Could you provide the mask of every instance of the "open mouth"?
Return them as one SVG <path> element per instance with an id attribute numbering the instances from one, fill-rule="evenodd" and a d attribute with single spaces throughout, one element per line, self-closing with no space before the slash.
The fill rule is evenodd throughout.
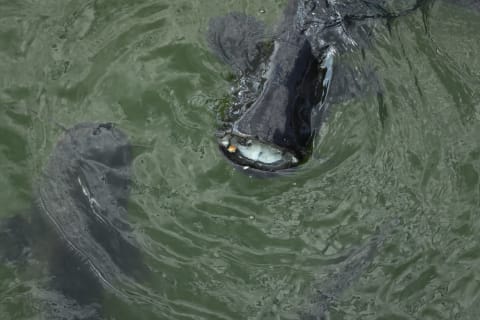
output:
<path id="1" fill-rule="evenodd" d="M 242 166 L 246 169 L 252 168 L 264 171 L 274 171 L 289 168 L 297 165 L 299 161 L 295 155 L 290 152 L 269 144 L 262 142 L 251 137 L 242 137 L 231 134 L 226 134 L 219 139 L 220 148 L 227 158 L 236 164 Z"/>

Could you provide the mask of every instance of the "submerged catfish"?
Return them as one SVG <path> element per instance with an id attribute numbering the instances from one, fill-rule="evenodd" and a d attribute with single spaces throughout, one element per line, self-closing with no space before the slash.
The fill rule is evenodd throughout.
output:
<path id="1" fill-rule="evenodd" d="M 39 299 L 54 300 L 46 303 L 45 308 L 52 304 L 56 306 L 53 310 L 45 310 L 49 319 L 102 319 L 102 293 L 107 290 L 121 297 L 126 286 L 130 289 L 147 273 L 128 221 L 126 207 L 128 201 L 132 159 L 131 148 L 126 135 L 111 124 L 81 123 L 66 131 L 53 150 L 35 188 L 36 200 L 33 212 L 29 215 L 18 215 L 1 222 L 0 237 L 4 251 L 0 250 L 0 261 L 18 264 L 30 259 L 46 261 L 52 279 L 49 286 Z M 61 309 L 61 304 L 68 306 Z"/>
<path id="2" fill-rule="evenodd" d="M 222 120 L 224 124 L 218 133 L 220 150 L 234 164 L 254 172 L 277 171 L 294 167 L 304 162 L 310 156 L 312 141 L 323 120 L 325 111 L 330 104 L 370 92 L 381 96 L 381 84 L 367 66 L 358 70 L 336 62 L 339 55 L 358 48 L 367 48 L 376 23 L 403 16 L 415 10 L 423 8 L 432 1 L 354 0 L 288 0 L 282 19 L 274 34 L 267 35 L 264 25 L 253 18 L 240 13 L 232 13 L 222 17 L 213 18 L 210 23 L 207 38 L 209 46 L 220 59 L 231 66 L 239 77 L 239 86 L 232 102 Z M 462 0 L 461 3 L 479 7 L 479 0 Z"/>
<path id="3" fill-rule="evenodd" d="M 140 256 L 131 233 L 131 228 L 128 221 L 126 208 L 128 200 L 132 157 L 131 148 L 126 135 L 111 124 L 84 124 L 78 125 L 67 131 L 57 144 L 50 157 L 37 186 L 37 201 L 39 212 L 57 235 L 62 243 L 76 255 L 105 286 L 114 287 L 126 272 L 134 275 L 141 272 Z"/>

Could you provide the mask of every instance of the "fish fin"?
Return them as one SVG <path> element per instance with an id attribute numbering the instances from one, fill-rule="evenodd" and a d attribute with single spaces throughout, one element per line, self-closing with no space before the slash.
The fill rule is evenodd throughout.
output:
<path id="1" fill-rule="evenodd" d="M 245 73 L 252 72 L 258 65 L 264 53 L 268 48 L 268 43 L 265 36 L 265 24 L 253 17 L 239 12 L 232 12 L 225 16 L 215 17 L 210 20 L 207 35 L 207 42 L 210 48 L 216 55 L 221 60 L 232 67 L 236 72 Z"/>

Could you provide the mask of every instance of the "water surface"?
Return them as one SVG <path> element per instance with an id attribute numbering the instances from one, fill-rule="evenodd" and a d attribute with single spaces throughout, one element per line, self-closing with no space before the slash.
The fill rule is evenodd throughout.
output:
<path id="1" fill-rule="evenodd" d="M 367 268 L 348 288 L 342 289 L 329 309 L 331 319 L 478 319 L 480 290 L 479 206 L 480 136 L 480 20 L 476 12 L 438 1 L 426 10 L 379 26 L 375 31 L 375 41 L 369 50 L 350 53 L 342 58 L 356 65 L 369 65 L 376 71 L 385 91 L 382 99 L 372 95 L 347 101 L 331 108 L 328 119 L 315 142 L 312 158 L 292 176 L 269 179 L 253 179 L 235 170 L 220 156 L 214 136 L 218 109 L 234 84 L 229 69 L 210 54 L 204 38 L 209 18 L 238 9 L 272 25 L 278 20 L 285 2 L 276 0 L 206 1 L 181 0 L 173 1 L 21 1 L 0 1 L 0 218 L 21 214 L 28 217 L 34 198 L 32 188 L 62 131 L 61 126 L 70 127 L 82 121 L 112 121 L 128 134 L 135 150 L 133 188 L 129 206 L 129 218 L 146 263 L 152 272 L 151 280 L 124 300 L 106 292 L 102 303 L 107 319 L 298 319 L 299 309 L 314 300 L 314 288 L 330 287 L 332 275 L 350 261 L 351 253 L 383 231 L 384 240 Z M 64 298 L 47 289 L 51 276 L 39 255 L 24 265 L 0 264 L 0 319 L 48 319 L 54 314 L 71 320 L 88 311 L 65 303 Z"/>

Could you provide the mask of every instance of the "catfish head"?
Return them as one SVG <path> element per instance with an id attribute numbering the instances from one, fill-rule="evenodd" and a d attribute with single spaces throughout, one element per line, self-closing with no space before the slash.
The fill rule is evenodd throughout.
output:
<path id="1" fill-rule="evenodd" d="M 290 1 L 285 11 L 283 19 L 273 37 L 266 37 L 263 24 L 250 17 L 240 13 L 232 13 L 226 16 L 211 19 L 207 41 L 217 56 L 232 67 L 239 76 L 241 89 L 235 97 L 227 117 L 218 133 L 219 149 L 235 165 L 252 172 L 275 172 L 295 167 L 304 162 L 310 155 L 312 142 L 316 129 L 315 120 L 321 117 L 323 102 L 326 96 L 332 72 L 333 51 L 325 47 L 319 55 L 296 22 L 297 9 L 296 1 Z"/>

